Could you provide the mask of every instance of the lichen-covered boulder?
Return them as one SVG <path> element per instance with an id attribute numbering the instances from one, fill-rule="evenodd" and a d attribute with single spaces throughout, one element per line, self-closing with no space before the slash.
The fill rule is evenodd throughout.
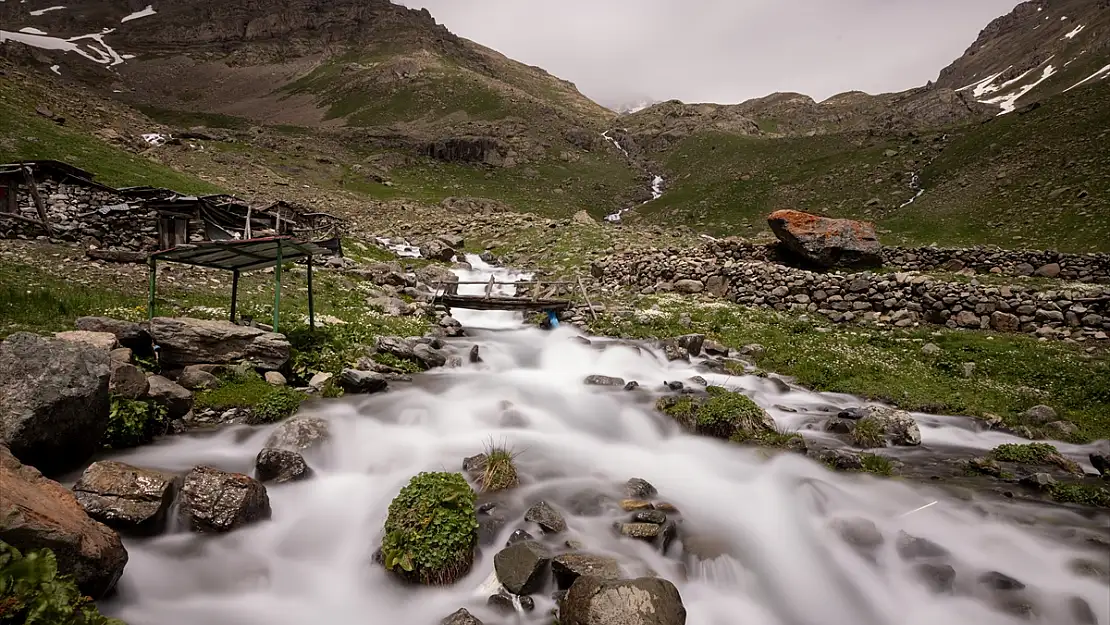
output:
<path id="1" fill-rule="evenodd" d="M 679 593 L 674 584 L 664 579 L 652 577 L 621 581 L 605 580 L 588 576 L 581 576 L 572 584 L 563 602 L 560 612 L 560 623 L 567 625 L 686 625 L 686 612 Z"/>
<path id="2" fill-rule="evenodd" d="M 778 210 L 768 216 L 768 223 L 775 235 L 789 251 L 808 262 L 823 267 L 876 267 L 882 265 L 882 249 L 873 224 L 861 221 L 828 218 L 793 210 Z"/>
<path id="3" fill-rule="evenodd" d="M 775 424 L 767 412 L 742 393 L 731 392 L 719 387 L 708 387 L 706 396 L 683 395 L 661 397 L 656 404 L 658 410 L 672 417 L 687 430 L 703 435 L 738 441 L 757 440 L 762 436 L 776 434 Z"/>
<path id="4" fill-rule="evenodd" d="M 191 530 L 204 533 L 219 533 L 228 532 L 253 522 L 270 519 L 271 509 L 265 486 L 260 482 L 246 475 L 222 471 L 211 467 L 199 466 L 189 472 L 184 481 L 180 510 L 181 517 Z"/>
<path id="5" fill-rule="evenodd" d="M 461 473 L 427 472 L 413 477 L 390 504 L 381 545 L 380 557 L 384 567 L 407 581 L 427 585 L 450 585 L 468 573 L 472 565 L 478 538 L 478 524 L 475 507 L 475 494 Z"/>
<path id="6" fill-rule="evenodd" d="M 175 476 L 155 471 L 140 468 L 114 461 L 100 461 L 89 466 L 73 488 L 76 499 L 89 516 L 119 531 L 141 535 L 158 533 L 164 528 L 168 513 L 177 491 L 177 480 Z"/>
<path id="7" fill-rule="evenodd" d="M 852 431 L 853 442 L 858 446 L 864 448 L 875 448 L 884 447 L 888 443 L 898 446 L 919 446 L 922 442 L 920 429 L 913 417 L 907 412 L 886 406 L 872 406 L 867 408 L 865 416 L 857 422 Z"/>
<path id="8" fill-rule="evenodd" d="M 268 370 L 280 370 L 290 358 L 291 345 L 284 335 L 222 321 L 181 318 L 155 317 L 150 323 L 150 333 L 159 348 L 159 361 L 163 368 L 169 369 L 197 364 L 232 364 L 244 361 L 257 368 Z"/>
<path id="9" fill-rule="evenodd" d="M 0 445 L 6 445 L 14 456 L 50 475 L 78 468 L 99 448 L 108 425 L 110 410 L 109 388 L 111 371 L 109 352 L 82 344 L 44 338 L 30 333 L 15 333 L 0 343 Z"/>
<path id="10" fill-rule="evenodd" d="M 297 416 L 282 422 L 271 434 L 265 444 L 265 448 L 281 449 L 299 452 L 315 447 L 328 439 L 330 435 L 330 429 L 327 421 L 319 417 Z"/>

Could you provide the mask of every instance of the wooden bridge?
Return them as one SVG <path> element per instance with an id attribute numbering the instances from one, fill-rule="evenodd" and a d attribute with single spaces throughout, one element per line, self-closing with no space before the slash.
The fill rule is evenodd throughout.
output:
<path id="1" fill-rule="evenodd" d="M 562 311 L 573 307 L 574 303 L 570 300 L 555 297 L 562 286 L 577 286 L 593 314 L 593 309 L 580 278 L 574 282 L 559 281 L 551 282 L 529 281 L 507 282 L 498 282 L 492 277 L 488 282 L 475 281 L 443 282 L 436 285 L 433 304 L 441 304 L 448 309 L 457 308 L 476 310 L 529 311 Z M 500 285 L 519 287 L 524 286 L 533 286 L 532 295 L 494 295 L 494 287 Z M 485 285 L 484 294 L 461 295 L 456 292 L 459 285 Z M 548 287 L 545 293 L 543 287 Z"/>

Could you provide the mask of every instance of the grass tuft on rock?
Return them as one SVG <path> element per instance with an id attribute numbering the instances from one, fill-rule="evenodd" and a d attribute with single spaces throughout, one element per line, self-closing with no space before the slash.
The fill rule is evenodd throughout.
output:
<path id="1" fill-rule="evenodd" d="M 1054 500 L 1063 503 L 1073 503 L 1088 506 L 1110 508 L 1110 490 L 1102 487 L 1085 484 L 1073 484 L 1057 483 L 1050 486 L 1048 490 Z"/>
<path id="2" fill-rule="evenodd" d="M 385 568 L 412 582 L 427 585 L 446 585 L 454 583 L 470 570 L 477 541 L 478 524 L 475 509 L 476 495 L 461 473 L 426 472 L 413 477 L 390 504 L 381 547 L 382 562 Z"/>
<path id="3" fill-rule="evenodd" d="M 865 453 L 860 455 L 860 459 L 862 463 L 864 472 L 882 476 L 892 476 L 894 473 L 894 465 L 888 458 L 878 455 Z"/>
<path id="4" fill-rule="evenodd" d="M 858 421 L 852 431 L 852 441 L 857 446 L 866 449 L 881 448 L 886 446 L 884 431 L 882 424 L 876 419 L 870 418 L 865 418 Z"/>
<path id="5" fill-rule="evenodd" d="M 482 455 L 481 468 L 477 476 L 478 486 L 482 492 L 494 492 L 519 486 L 519 477 L 515 465 L 515 459 L 518 455 L 506 447 L 495 444 L 491 441 L 486 446 L 485 451 Z"/>
<path id="6" fill-rule="evenodd" d="M 1002 444 L 993 449 L 990 454 L 993 458 L 1000 461 L 1027 464 L 1049 464 L 1052 457 L 1060 454 L 1055 446 L 1045 443 L 1031 443 L 1027 444 Z"/>
<path id="7" fill-rule="evenodd" d="M 149 400 L 136 400 L 113 395 L 111 399 L 108 425 L 102 443 L 103 447 L 110 449 L 123 449 L 138 446 L 149 442 L 165 430 L 166 407 Z"/>
<path id="8" fill-rule="evenodd" d="M 740 437 L 744 440 L 751 440 L 763 436 L 771 436 L 778 433 L 766 412 L 745 394 L 729 391 L 721 387 L 709 386 L 705 398 L 687 395 L 661 397 L 656 404 L 657 410 L 672 417 L 688 430 L 704 435 L 725 439 Z"/>
<path id="9" fill-rule="evenodd" d="M 122 621 L 101 615 L 92 599 L 82 593 L 70 576 L 59 574 L 56 558 L 50 550 L 44 549 L 23 553 L 5 542 L 0 540 L 0 623 L 8 624 L 27 623 L 69 625 L 125 625 Z"/>

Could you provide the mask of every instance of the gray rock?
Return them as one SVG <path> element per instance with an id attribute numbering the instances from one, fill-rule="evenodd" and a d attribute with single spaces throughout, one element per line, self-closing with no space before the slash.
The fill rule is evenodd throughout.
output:
<path id="1" fill-rule="evenodd" d="M 513 544 L 498 552 L 494 559 L 494 569 L 498 579 L 509 592 L 518 595 L 532 594 L 539 591 L 546 580 L 547 567 L 551 560 L 551 555 L 547 548 L 535 541 L 521 541 Z"/>
<path id="2" fill-rule="evenodd" d="M 866 417 L 857 424 L 857 429 L 869 423 L 876 423 L 882 431 L 885 438 L 897 446 L 916 446 L 921 444 L 921 435 L 919 427 L 914 419 L 909 413 L 886 406 L 870 406 Z"/>
<path id="3" fill-rule="evenodd" d="M 273 386 L 280 387 L 287 385 L 287 380 L 284 375 L 276 371 L 268 371 L 264 373 L 264 378 L 267 383 Z"/>
<path id="4" fill-rule="evenodd" d="M 562 604 L 560 623 L 567 625 L 686 625 L 686 612 L 677 588 L 669 581 L 655 577 L 647 577 L 630 580 L 605 580 L 588 576 L 581 576 L 572 584 Z"/>
<path id="5" fill-rule="evenodd" d="M 475 617 L 465 609 L 460 609 L 441 620 L 440 625 L 484 625 L 482 621 Z"/>
<path id="6" fill-rule="evenodd" d="M 622 387 L 625 385 L 625 380 L 621 378 L 601 375 L 589 375 L 584 380 L 585 385 L 599 386 Z"/>
<path id="7" fill-rule="evenodd" d="M 159 534 L 164 529 L 168 512 L 178 489 L 178 479 L 173 475 L 140 468 L 114 461 L 99 461 L 88 467 L 73 488 L 77 501 L 90 517 L 121 532 L 139 535 Z"/>
<path id="8" fill-rule="evenodd" d="M 561 514 L 546 502 L 540 501 L 527 510 L 524 517 L 524 521 L 537 524 L 545 534 L 556 534 L 567 530 L 567 523 Z"/>
<path id="9" fill-rule="evenodd" d="M 225 321 L 156 317 L 150 323 L 150 333 L 159 348 L 159 360 L 164 368 L 184 367 L 193 364 L 232 364 L 243 361 L 258 369 L 273 370 L 281 369 L 289 359 L 291 346 L 285 336 L 256 328 L 238 325 Z"/>
<path id="10" fill-rule="evenodd" d="M 1046 489 L 1056 484 L 1055 478 L 1051 475 L 1047 473 L 1034 473 L 1023 477 L 1019 480 L 1021 484 L 1027 486 L 1037 489 Z"/>
<path id="11" fill-rule="evenodd" d="M 302 416 L 295 416 L 281 423 L 273 432 L 265 443 L 265 448 L 281 449 L 300 452 L 315 447 L 328 439 L 330 435 L 329 425 L 327 421 L 318 417 Z"/>
<path id="12" fill-rule="evenodd" d="M 816 459 L 837 471 L 858 471 L 863 469 L 863 464 L 861 456 L 857 453 L 838 449 L 824 449 L 816 453 Z"/>
<path id="13" fill-rule="evenodd" d="M 632 522 L 628 523 L 618 523 L 616 527 L 620 535 L 626 537 L 650 543 L 665 551 L 676 536 L 677 526 L 673 523 L 660 524 L 652 522 Z"/>
<path id="14" fill-rule="evenodd" d="M 896 543 L 896 549 L 898 553 L 903 559 L 910 560 L 926 558 L 946 557 L 951 554 L 948 550 L 936 543 L 930 540 L 910 535 L 903 531 L 899 533 Z"/>
<path id="15" fill-rule="evenodd" d="M 830 527 L 850 546 L 863 556 L 873 558 L 878 549 L 884 542 L 883 535 L 872 521 L 861 518 L 840 518 L 831 522 Z"/>
<path id="16" fill-rule="evenodd" d="M 281 483 L 305 479 L 311 476 L 312 472 L 300 453 L 285 449 L 263 448 L 256 457 L 256 474 L 259 481 L 265 483 L 270 482 Z"/>
<path id="17" fill-rule="evenodd" d="M 149 387 L 148 396 L 157 403 L 167 408 L 167 418 L 171 420 L 184 417 L 192 410 L 194 399 L 193 393 L 187 389 L 162 376 L 155 375 L 148 378 Z"/>
<path id="18" fill-rule="evenodd" d="M 449 262 L 455 257 L 456 251 L 444 242 L 437 239 L 431 241 L 420 247 L 421 257 L 431 260 L 443 262 Z"/>
<path id="19" fill-rule="evenodd" d="M 929 562 L 923 562 L 915 565 L 913 569 L 915 576 L 930 590 L 937 594 L 947 594 L 952 592 L 956 574 L 954 569 L 951 565 Z"/>
<path id="20" fill-rule="evenodd" d="M 146 396 L 149 390 L 149 383 L 146 375 L 137 367 L 130 364 L 113 361 L 109 387 L 110 393 L 129 399 L 138 399 Z"/>
<path id="21" fill-rule="evenodd" d="M 115 335 L 120 345 L 131 349 L 136 354 L 143 357 L 149 356 L 152 352 L 153 345 L 152 338 L 144 324 L 134 322 L 118 320 L 104 317 L 82 317 L 77 319 L 75 325 L 77 330 L 93 332 L 107 332 Z"/>
<path id="22" fill-rule="evenodd" d="M 427 369 L 445 366 L 447 362 L 447 355 L 430 345 L 423 343 L 419 343 L 413 347 L 413 357 Z"/>
<path id="23" fill-rule="evenodd" d="M 625 485 L 625 493 L 628 498 L 637 499 L 647 499 L 653 497 L 658 494 L 657 489 L 647 481 L 640 478 L 630 478 Z"/>
<path id="24" fill-rule="evenodd" d="M 991 314 L 991 319 L 990 324 L 991 328 L 999 332 L 1019 332 L 1021 324 L 1018 316 L 1000 311 L 996 311 Z"/>
<path id="25" fill-rule="evenodd" d="M 1050 278 L 1060 277 L 1061 269 L 1060 265 L 1056 263 L 1049 263 L 1038 268 L 1034 273 L 1035 276 Z"/>
<path id="26" fill-rule="evenodd" d="M 1094 468 L 1104 477 L 1110 476 L 1110 454 L 1103 451 L 1094 451 L 1089 454 L 1089 460 Z"/>
<path id="27" fill-rule="evenodd" d="M 58 332 L 54 334 L 54 338 L 68 342 L 79 343 L 102 350 L 111 351 L 118 347 L 118 342 L 114 334 L 102 332 L 93 332 L 78 330 L 74 331 Z"/>
<path id="28" fill-rule="evenodd" d="M 254 522 L 268 520 L 271 516 L 270 503 L 264 484 L 246 475 L 221 471 L 211 467 L 201 466 L 193 469 L 185 476 L 180 508 L 182 519 L 191 530 L 204 533 L 225 533 Z"/>
<path id="29" fill-rule="evenodd" d="M 585 553 L 570 553 L 557 556 L 551 561 L 551 567 L 556 585 L 559 590 L 568 590 L 577 579 L 582 576 L 588 576 L 604 580 L 618 580 L 622 578 L 622 572 L 619 562 L 611 557 Z"/>
<path id="30" fill-rule="evenodd" d="M 460 322 L 454 318 L 449 316 L 445 316 L 439 320 L 438 324 L 440 328 L 444 330 L 444 334 L 448 337 L 459 337 L 464 336 L 465 332 Z"/>
<path id="31" fill-rule="evenodd" d="M 685 279 L 674 282 L 674 290 L 680 293 L 693 294 L 700 293 L 705 289 L 705 285 L 700 280 Z"/>
<path id="32" fill-rule="evenodd" d="M 111 371 L 108 352 L 79 344 L 43 338 L 29 333 L 15 333 L 0 343 L 0 445 L 7 446 L 16 458 L 48 474 L 66 471 L 79 467 L 98 449 L 107 428 L 110 408 L 109 386 Z"/>
<path id="33" fill-rule="evenodd" d="M 338 384 L 345 392 L 355 394 L 370 394 L 384 391 L 388 388 L 388 383 L 385 377 L 381 374 L 373 372 L 356 370 L 348 368 L 343 370 L 338 379 Z"/>
<path id="34" fill-rule="evenodd" d="M 194 391 L 218 388 L 221 384 L 220 379 L 215 375 L 206 369 L 196 365 L 191 365 L 184 368 L 177 380 L 177 384 L 186 389 Z"/>
<path id="35" fill-rule="evenodd" d="M 1023 419 L 1036 426 L 1044 425 L 1059 420 L 1056 411 L 1048 406 L 1042 405 L 1038 405 L 1030 408 L 1021 415 Z"/>
<path id="36" fill-rule="evenodd" d="M 923 355 L 932 357 L 938 355 L 942 352 L 941 348 L 933 343 L 927 343 L 922 347 L 921 351 Z"/>

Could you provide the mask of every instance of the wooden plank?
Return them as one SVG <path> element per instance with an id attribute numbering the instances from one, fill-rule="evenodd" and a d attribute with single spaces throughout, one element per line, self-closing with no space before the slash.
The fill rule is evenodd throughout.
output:
<path id="1" fill-rule="evenodd" d="M 572 307 L 572 302 L 566 300 L 546 299 L 531 300 L 523 298 L 494 296 L 489 298 L 479 295 L 440 295 L 435 301 L 449 308 L 459 308 L 477 310 L 511 310 L 515 311 L 530 310 L 564 310 Z"/>
<path id="2" fill-rule="evenodd" d="M 36 183 L 32 172 L 30 166 L 23 166 L 23 171 L 25 183 L 33 200 L 43 227 L 49 236 L 53 234 L 47 216 L 45 205 L 38 191 Z"/>
<path id="3" fill-rule="evenodd" d="M 577 280 L 579 288 L 586 303 L 593 319 L 597 320 L 597 315 L 588 297 L 588 295 L 585 289 L 580 276 L 579 276 Z"/>

